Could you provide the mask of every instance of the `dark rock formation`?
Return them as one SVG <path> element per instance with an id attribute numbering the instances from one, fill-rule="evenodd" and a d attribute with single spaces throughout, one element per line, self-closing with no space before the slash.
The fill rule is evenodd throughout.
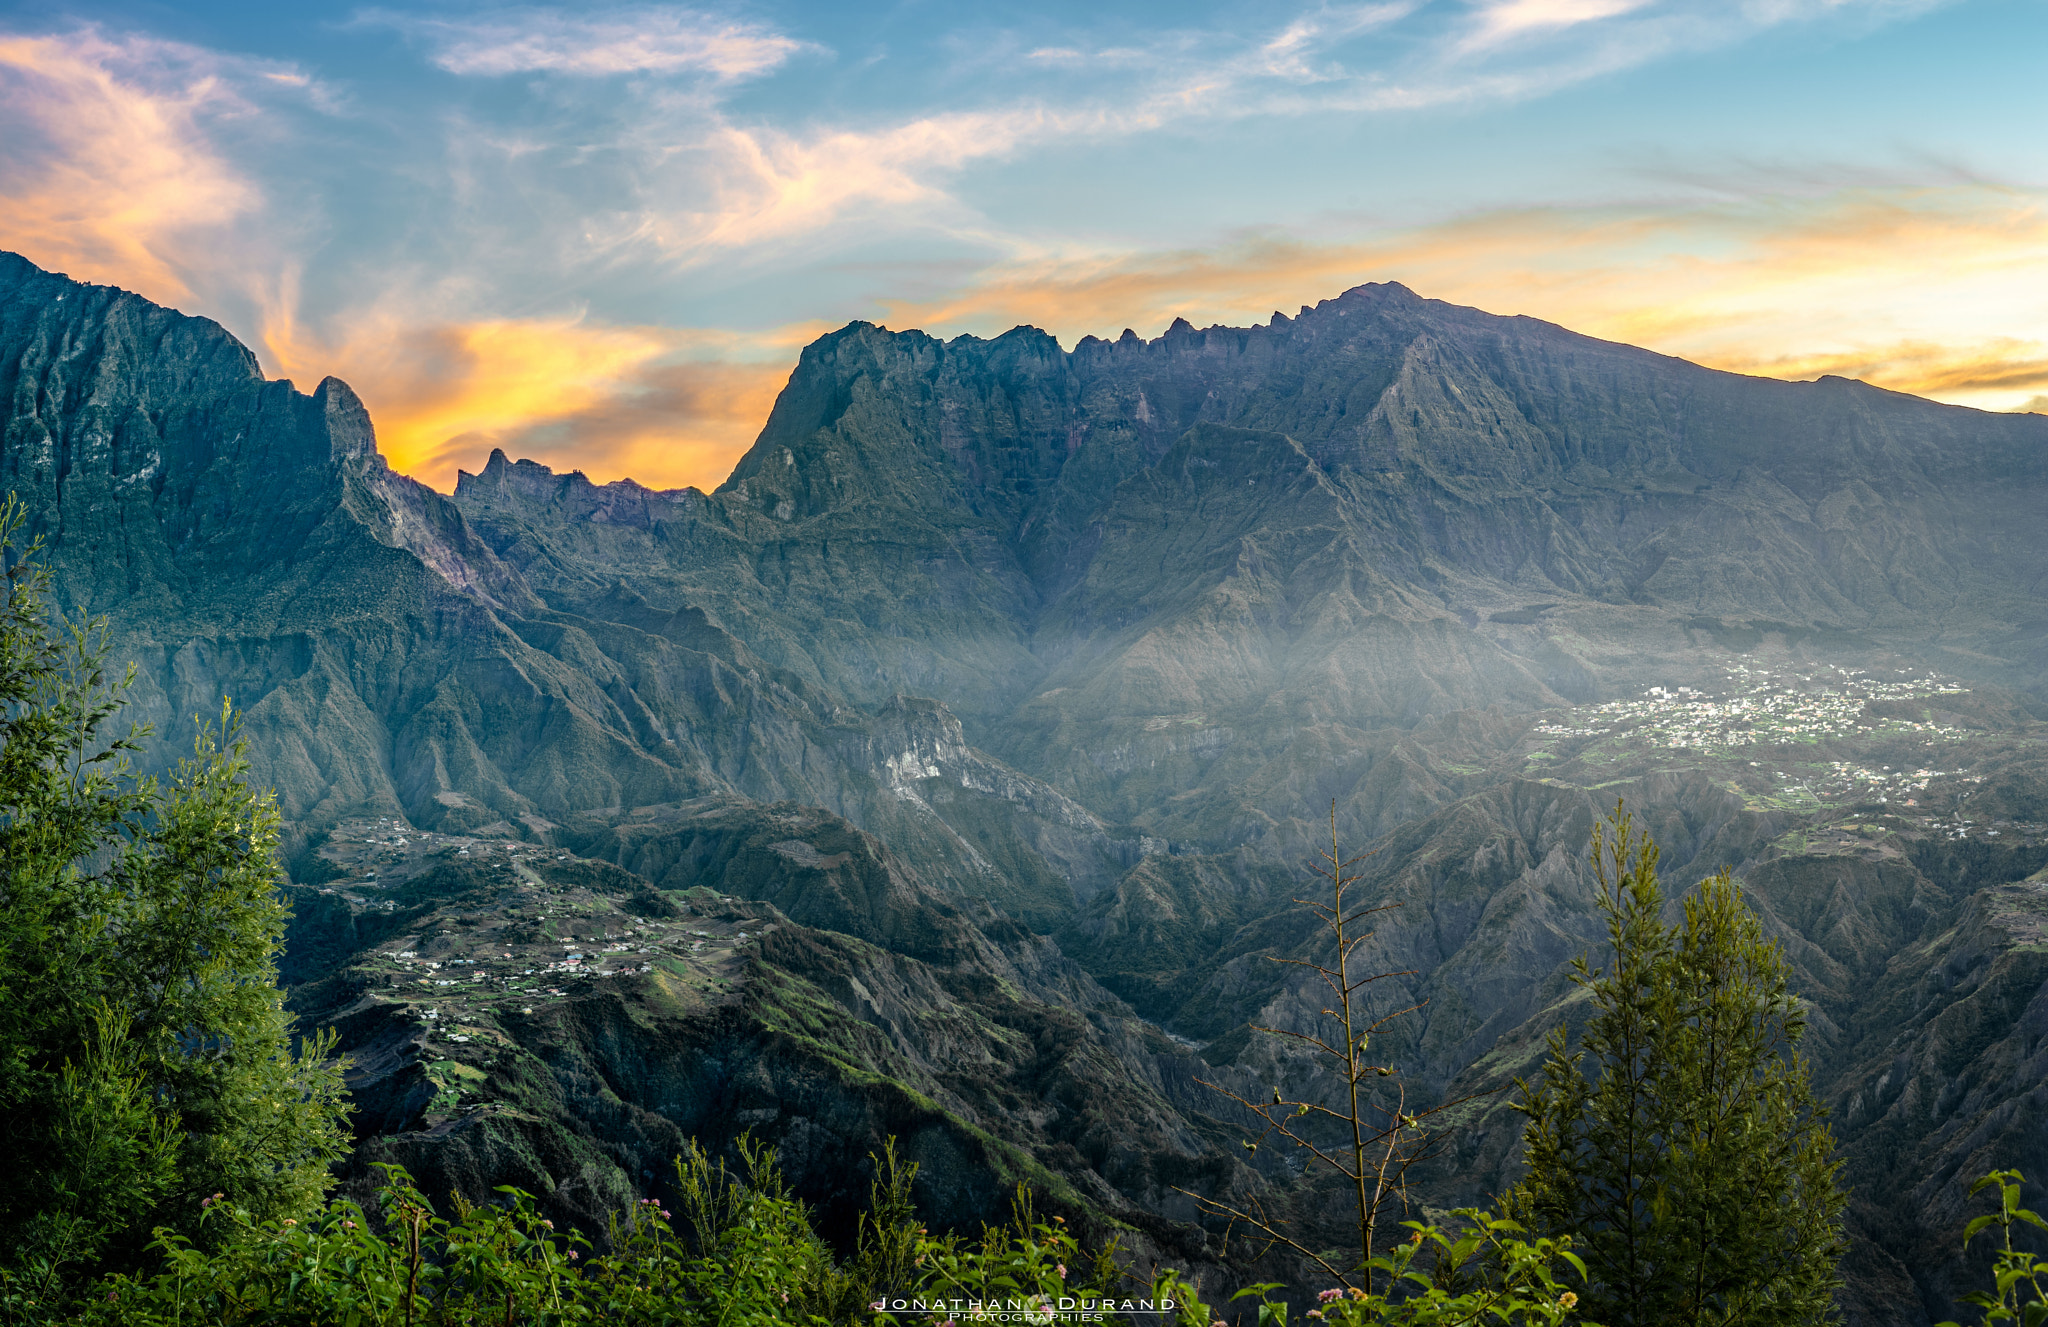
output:
<path id="1" fill-rule="evenodd" d="M 1332 805 L 1344 840 L 1375 845 L 1370 889 L 1405 904 L 1377 941 L 1387 1000 L 1429 1001 L 1386 1045 L 1418 1092 L 1493 1088 L 1533 1063 L 1546 1028 L 1572 1016 L 1564 964 L 1598 940 L 1583 855 L 1592 822 L 1623 795 L 1658 835 L 1675 886 L 1733 866 L 1795 963 L 1815 1013 L 1810 1047 L 1857 1184 L 1854 1319 L 1927 1322 L 1971 1275 L 1953 1254 L 1966 1178 L 1996 1163 L 2038 1167 L 2039 882 L 2048 800 L 2038 749 L 2048 686 L 2048 420 L 1951 408 L 1841 380 L 1774 383 L 1367 285 L 1268 326 L 1059 345 L 1038 330 L 948 341 L 856 323 L 809 346 L 755 446 L 714 494 L 592 482 L 498 454 L 447 498 L 388 471 L 353 392 L 270 381 L 222 328 L 0 254 L 0 469 L 48 541 L 68 607 L 111 615 L 167 760 L 222 693 L 244 707 L 257 764 L 290 816 L 301 919 L 287 967 L 299 1009 L 342 1026 L 355 1053 L 366 1157 L 401 1156 L 448 1185 L 531 1181 L 584 1219 L 624 1197 L 682 1137 L 751 1111 L 822 1202 L 843 1203 L 848 1173 L 823 1164 L 890 1130 L 917 1139 L 943 1220 L 983 1214 L 1011 1173 L 1057 1186 L 1087 1219 L 1143 1224 L 1156 1247 L 1198 1257 L 1204 1240 L 1176 1189 L 1255 1182 L 1224 1154 L 1237 1127 L 1197 1078 L 1318 1090 L 1318 1072 L 1249 1030 L 1312 1019 L 1317 1004 L 1274 963 L 1315 943 L 1295 899 Z M 778 921 L 746 971 L 678 994 L 653 976 L 493 1026 L 517 1056 L 475 1073 L 505 1110 L 451 1116 L 452 1069 L 422 1048 L 417 1009 L 348 976 L 403 926 L 499 897 L 450 867 L 385 898 L 348 885 L 322 832 L 361 817 L 468 842 L 548 844 L 623 916 L 664 917 L 681 889 L 715 889 Z M 1517 1129 L 1491 1097 L 1428 1182 L 1432 1202 L 1473 1199 L 1512 1175 Z"/>

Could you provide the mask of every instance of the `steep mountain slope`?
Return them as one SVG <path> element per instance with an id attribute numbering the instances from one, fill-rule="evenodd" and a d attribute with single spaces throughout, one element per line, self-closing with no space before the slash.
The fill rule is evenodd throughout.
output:
<path id="1" fill-rule="evenodd" d="M 1012 556 L 981 562 L 1012 585 L 1028 580 L 1041 613 L 1058 603 L 1085 566 L 1099 565 L 1095 526 L 1122 481 L 1150 468 L 1200 422 L 1282 433 L 1358 505 L 1370 562 L 1394 582 L 1478 611 L 1521 607 L 1489 596 L 1507 588 L 1652 601 L 1695 613 L 1768 614 L 1781 621 L 1863 628 L 1999 632 L 2038 615 L 2042 551 L 2029 534 L 2045 433 L 2038 417 L 1985 417 L 1837 380 L 1789 384 L 1740 378 L 1550 327 L 1420 300 L 1399 286 L 1367 286 L 1262 329 L 1176 327 L 1156 341 L 1085 342 L 1065 356 L 1045 334 L 1022 328 L 990 343 L 853 326 L 809 348 L 761 439 L 720 492 L 796 529 L 823 514 L 892 508 L 1004 537 Z M 1278 477 L 1245 470 L 1231 481 L 1260 503 Z M 1027 602 L 1020 589 L 982 601 L 991 613 Z M 806 601 L 801 583 L 776 586 L 782 605 Z M 1252 466 L 1291 468 L 1281 452 Z"/>
<path id="2" fill-rule="evenodd" d="M 1732 865 L 1795 962 L 1816 1016 L 1810 1049 L 1859 1178 L 1856 1321 L 1929 1321 L 1966 1274 L 1952 1256 L 1960 1182 L 1991 1163 L 2032 1164 L 2038 991 L 2032 899 L 2048 833 L 2040 718 L 2048 712 L 2048 420 L 1960 411 L 1850 383 L 1758 381 L 1370 285 L 1266 326 L 1059 345 L 1036 330 L 948 341 L 856 324 L 807 347 L 757 444 L 717 493 L 596 484 L 497 454 L 448 499 L 389 471 L 349 388 L 269 382 L 225 330 L 0 254 L 1 469 L 49 541 L 68 605 L 111 614 L 168 758 L 222 692 L 244 705 L 260 777 L 277 785 L 295 832 L 294 1006 L 347 1032 L 371 1154 L 402 1156 L 472 1189 L 502 1172 L 587 1217 L 729 1105 L 800 1159 L 843 1154 L 879 1129 L 916 1131 L 950 1190 L 927 1199 L 962 1220 L 984 1209 L 995 1171 L 1046 1177 L 1091 1221 L 1132 1223 L 1189 1258 L 1204 1247 L 1178 1186 L 1244 1186 L 1229 1116 L 1197 1081 L 1318 1083 L 1250 1025 L 1300 1025 L 1317 1008 L 1272 960 L 1313 949 L 1297 898 L 1318 833 L 1370 845 L 1374 896 L 1403 901 L 1378 942 L 1388 1000 L 1429 1002 L 1387 1045 L 1419 1093 L 1498 1088 L 1573 1008 L 1563 965 L 1598 939 L 1582 855 L 1592 821 L 1624 795 L 1657 833 L 1674 886 Z M 719 967 L 619 973 L 528 1016 L 507 987 L 458 1044 L 416 1035 L 447 978 L 396 973 L 451 935 L 553 944 L 573 891 L 595 916 L 686 906 L 780 936 Z M 1429 1194 L 1463 1201 L 1509 1178 L 1517 1132 L 1496 1097 L 1472 1110 Z M 336 852 L 363 824 L 457 854 L 430 871 Z M 550 852 L 557 881 L 520 856 L 477 877 L 454 845 Z M 803 1162 L 814 1197 L 841 1200 L 845 1171 Z M 387 954 L 403 921 L 416 959 Z"/>
<path id="3" fill-rule="evenodd" d="M 522 833 L 546 833 L 552 818 L 674 802 L 713 793 L 894 809 L 889 762 L 917 746 L 905 728 L 926 726 L 925 748 L 965 751 L 935 707 L 873 723 L 815 685 L 778 672 L 695 609 L 658 608 L 627 598 L 598 604 L 595 617 L 551 611 L 442 496 L 390 471 L 376 453 L 369 418 L 348 387 L 330 378 L 310 397 L 263 379 L 252 356 L 215 324 L 158 308 L 126 293 L 71 282 L 0 255 L 0 392 L 9 403 L 0 480 L 22 496 L 60 571 L 60 596 L 79 611 L 113 613 L 123 654 L 141 665 L 137 707 L 176 748 L 192 716 L 233 695 L 245 710 L 259 777 L 277 786 L 293 824 L 308 831 L 344 815 L 398 813 L 419 824 L 463 829 L 503 822 Z M 941 831 L 954 866 L 985 875 L 971 846 Z M 1087 817 L 1046 789 L 1047 807 L 1069 822 Z M 1078 873 L 1095 870 L 1088 849 L 1069 846 Z M 1036 795 L 1012 778 L 1003 785 L 1026 802 Z"/>
<path id="4" fill-rule="evenodd" d="M 1157 1215 L 1177 1202 L 1176 1184 L 1227 1192 L 1252 1178 L 1208 1138 L 1209 1121 L 1174 1109 L 1165 1093 L 1198 1062 L 1093 982 L 1048 941 L 988 911 L 956 909 L 871 837 L 817 808 L 708 802 L 600 845 L 688 884 L 670 891 L 598 859 L 487 838 L 398 831 L 393 820 L 344 822 L 320 849 L 345 884 L 298 888 L 290 951 L 295 1010 L 342 1031 L 364 1143 L 351 1170 L 360 1182 L 372 1161 L 401 1160 L 435 1192 L 516 1183 L 537 1194 L 554 1215 L 601 1230 L 610 1211 L 659 1179 L 690 1137 L 716 1150 L 746 1131 L 778 1143 L 787 1174 L 836 1227 L 848 1228 L 865 1201 L 864 1155 L 890 1135 L 921 1168 L 917 1195 L 929 1220 L 964 1225 L 1001 1218 L 1015 1181 L 1037 1185 L 1083 1229 L 1186 1262 L 1202 1254 L 1202 1232 Z"/>
<path id="5" fill-rule="evenodd" d="M 1849 658 L 1892 649 L 1982 678 L 2038 689 L 2048 651 L 2048 556 L 2038 535 L 2048 421 L 1956 410 L 1838 380 L 1796 385 L 1739 378 L 1522 319 L 1498 319 L 1377 285 L 1258 329 L 1176 328 L 1158 340 L 1085 341 L 1070 354 L 1029 328 L 987 342 L 854 325 L 808 347 L 758 443 L 716 495 L 654 494 L 495 458 L 455 494 L 481 534 L 565 611 L 623 584 L 656 604 L 698 606 L 766 658 L 863 706 L 902 692 L 937 696 L 962 717 L 971 740 L 1109 816 L 1143 826 L 1195 786 L 1214 814 L 1169 832 L 1237 842 L 1299 808 L 1245 803 L 1231 793 L 1321 725 L 1326 762 L 1374 730 L 1486 704 L 1524 709 L 1697 676 L 1707 659 L 1748 638 L 1827 646 Z M 1352 829 L 1391 828 L 1360 805 Z"/>

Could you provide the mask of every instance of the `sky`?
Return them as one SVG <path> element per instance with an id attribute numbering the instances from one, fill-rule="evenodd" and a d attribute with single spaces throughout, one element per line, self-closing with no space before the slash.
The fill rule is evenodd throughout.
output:
<path id="1" fill-rule="evenodd" d="M 444 491 L 497 448 L 597 479 L 713 488 L 752 442 L 805 343 L 856 318 L 945 337 L 1036 325 L 1061 339 L 1266 320 L 1368 281 L 1400 281 L 1425 296 L 1548 321 L 1727 369 L 1802 380 L 1831 372 L 1990 411 L 2048 407 L 2048 0 L 1379 0 L 1368 4 L 1068 3 L 388 4 L 0 0 L 0 249 L 218 321 L 304 390 L 332 373 L 363 395 L 391 464 Z"/>

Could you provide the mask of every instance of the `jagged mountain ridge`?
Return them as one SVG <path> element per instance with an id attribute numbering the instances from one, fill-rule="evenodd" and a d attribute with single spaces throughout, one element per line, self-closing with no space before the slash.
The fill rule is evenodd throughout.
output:
<path id="1" fill-rule="evenodd" d="M 1197 459 L 1300 475 L 1313 465 L 1367 511 L 1373 564 L 1399 585 L 1449 583 L 1484 577 L 1510 586 L 1533 569 L 1547 592 L 1647 594 L 1697 612 L 1774 613 L 1783 620 L 1924 626 L 1929 616 L 1985 616 L 1990 604 L 1951 604 L 1947 587 L 1974 581 L 2001 607 L 2028 600 L 2043 563 L 2027 533 L 2028 489 L 2040 482 L 2041 420 L 2030 416 L 1989 417 L 1834 379 L 1798 385 L 1721 373 L 1536 322 L 1454 308 L 1391 285 L 1362 287 L 1261 329 L 1175 327 L 1158 340 L 1085 341 L 1065 355 L 1046 334 L 1023 327 L 991 342 L 934 339 L 856 324 L 809 347 L 759 441 L 720 491 L 795 524 L 859 503 L 975 518 L 1018 543 L 1017 567 L 1041 613 L 1057 606 L 1121 482 L 1156 465 L 1198 423 L 1284 433 L 1298 445 L 1256 460 L 1209 448 Z M 1903 562 L 1917 547 L 1946 588 L 1931 593 Z M 1461 508 L 1480 507 L 1490 528 L 1478 534 Z M 1762 546 L 1717 550 L 1734 531 Z M 1966 511 L 1973 529 L 1945 531 Z"/>
<path id="2" fill-rule="evenodd" d="M 1644 542 L 1728 503 L 1730 490 L 1761 483 L 1840 530 L 1847 508 L 1886 502 L 1868 489 L 1882 484 L 1901 507 L 1929 484 L 1968 484 L 1971 509 L 1997 518 L 1975 535 L 1989 543 L 2013 532 L 2010 518 L 2026 510 L 1996 491 L 2011 479 L 2038 482 L 2039 423 L 2027 417 L 1992 419 L 1835 379 L 1796 385 L 1721 373 L 1522 318 L 1505 319 L 1418 298 L 1398 285 L 1364 286 L 1266 327 L 1194 329 L 1180 321 L 1158 340 L 1085 341 L 1067 354 L 1046 334 L 1023 327 L 989 342 L 853 325 L 810 346 L 757 444 L 719 492 L 746 496 L 760 512 L 799 523 L 861 501 L 981 520 L 1021 545 L 1017 566 L 1041 607 L 1056 602 L 1091 526 L 1117 484 L 1152 466 L 1197 423 L 1286 433 L 1323 472 L 1353 476 L 1391 528 L 1375 552 L 1389 567 L 1487 574 L 1510 583 L 1524 564 L 1537 565 L 1554 590 L 1648 587 Z M 1886 589 L 1864 574 L 1886 554 L 1851 537 L 1809 564 L 1842 569 L 1808 601 L 1778 585 L 1775 605 L 1740 596 L 1745 576 L 1725 563 L 1665 573 L 1667 594 L 1702 587 L 1695 611 L 1821 608 L 1882 617 Z M 1429 510 L 1486 496 L 1497 500 L 1495 547 L 1428 524 Z M 1889 595 L 1915 623 L 1936 603 L 1901 585 Z M 1703 554 L 1697 543 L 1656 553 Z"/>
<path id="3" fill-rule="evenodd" d="M 2044 421 L 1943 407 L 1837 379 L 1794 385 L 1725 374 L 1537 323 L 1457 309 L 1390 287 L 1363 287 L 1264 329 L 1175 328 L 1158 340 L 1085 341 L 1070 353 L 1036 330 L 948 341 L 855 324 L 808 347 L 758 442 L 716 494 L 655 493 L 494 459 L 454 497 L 482 535 L 565 610 L 625 587 L 655 603 L 698 605 L 764 657 L 862 706 L 901 692 L 936 696 L 964 718 L 973 742 L 1108 816 L 1214 842 L 1264 836 L 1300 808 L 1301 784 L 1282 771 L 1305 745 L 1337 768 L 1377 730 L 1491 703 L 1527 709 L 1696 671 L 1703 634 L 1827 638 L 1852 651 L 1886 645 L 1951 660 L 1976 675 L 2039 688 L 2048 648 L 2044 555 L 2032 514 L 2043 502 Z M 1356 832 L 1384 832 L 1395 820 L 1326 779 Z M 1207 807 L 1199 829 L 1168 810 L 1191 793 Z M 1235 789 L 1279 782 L 1280 797 L 1248 802 Z"/>
<path id="4" fill-rule="evenodd" d="M 1040 332 L 946 342 L 857 324 L 810 347 L 756 447 L 716 494 L 596 484 L 499 457 L 447 499 L 387 470 L 354 394 L 331 380 L 309 397 L 262 379 L 251 356 L 215 325 L 0 258 L 0 387 L 9 403 L 3 467 L 53 545 L 68 603 L 112 612 L 160 727 L 232 693 L 246 705 L 260 768 L 304 834 L 352 813 L 567 846 L 674 886 L 715 868 L 726 889 L 819 905 L 816 833 L 751 848 L 746 872 L 727 872 L 702 808 L 798 802 L 844 816 L 940 896 L 981 896 L 1048 933 L 1097 980 L 1212 1056 L 1211 1075 L 1295 1074 L 1243 1029 L 1304 1014 L 1264 961 L 1305 943 L 1288 905 L 1320 811 L 1335 799 L 1346 837 L 1383 839 L 1383 887 L 1422 908 L 1425 931 L 1389 935 L 1388 959 L 1425 967 L 1435 1010 L 1400 1052 L 1418 1082 L 1451 1085 L 1511 1066 L 1557 1014 L 1557 965 L 1594 936 L 1576 844 L 1608 796 L 1655 808 L 1681 885 L 1725 862 L 1745 870 L 1816 995 L 1845 1119 L 1882 1097 L 1895 1131 L 1933 1130 L 1931 1066 L 1954 1050 L 1911 965 L 2005 869 L 1987 865 L 1930 891 L 1917 867 L 1833 879 L 1778 841 L 1813 820 L 1722 771 L 1529 765 L 1530 712 L 1690 678 L 1736 658 L 1914 661 L 2039 693 L 2043 661 L 2042 420 L 1965 412 L 1845 383 L 1769 384 L 1369 286 L 1264 329 L 1190 329 L 1064 351 Z M 1998 1007 L 1985 1017 L 1997 1052 L 1968 1108 L 1996 1141 L 2015 1142 L 2033 1012 Z M 1872 1142 L 1872 1172 L 1895 1194 L 1926 1157 L 1949 1183 L 1968 1150 L 1937 1128 L 1924 1155 Z M 1018 1101 L 1014 1138 L 1048 1148 L 1040 1162 L 1090 1188 L 1105 1173 L 1029 1123 L 1050 1103 Z M 1872 1235 L 1871 1285 L 1947 1237 L 1939 1223 Z M 1229 1130 L 1185 1074 L 1159 1083 L 1181 1139 Z M 1463 1153 L 1473 1175 L 1505 1175 L 1507 1135 L 1482 1124 Z M 1879 1061 L 1920 1064 L 1909 1111 L 1876 1087 Z M 1909 1026 L 1859 1025 L 1851 1015 L 1866 985 Z M 1114 1041 L 1083 1036 L 1058 1054 L 1104 1055 L 1143 1079 Z M 2016 943 L 1963 927 L 1996 973 Z M 584 1041 L 561 1051 L 571 1088 L 600 1048 Z M 1207 1164 L 1181 1145 L 1123 1170 Z M 593 1016 L 576 1035 L 617 1047 L 621 1024 Z"/>
<path id="5" fill-rule="evenodd" d="M 176 739 L 180 713 L 210 712 L 223 692 L 240 702 L 260 779 L 276 784 L 296 835 L 312 844 L 345 817 L 367 815 L 515 841 L 570 839 L 652 871 L 662 835 L 770 823 L 787 852 L 748 842 L 725 849 L 726 887 L 751 886 L 798 917 L 837 924 L 844 933 L 812 940 L 790 929 L 742 973 L 745 1015 L 714 1005 L 675 1041 L 675 1004 L 605 996 L 547 1027 L 518 1026 L 551 1061 L 507 1091 L 521 1106 L 504 1120 L 425 1118 L 435 1094 L 416 1001 L 372 993 L 358 976 L 390 933 L 380 913 L 304 887 L 288 960 L 295 1009 L 345 1031 L 367 1158 L 399 1157 L 440 1180 L 532 1183 L 564 1215 L 595 1220 L 688 1130 L 716 1135 L 722 1100 L 790 1090 L 847 1113 L 837 1141 L 810 1158 L 788 1133 L 807 1118 L 793 1112 L 775 1134 L 803 1178 L 837 1209 L 860 1201 L 841 1160 L 887 1126 L 929 1164 L 933 1208 L 962 1223 L 1000 1215 L 1005 1171 L 1063 1185 L 1077 1217 L 1157 1220 L 1097 1170 L 1156 1200 L 1155 1162 L 1230 1179 L 1234 1165 L 1144 1085 L 1165 1038 L 1121 1031 L 1129 1012 L 1044 940 L 991 913 L 977 925 L 934 893 L 989 894 L 1050 921 L 1071 904 L 1074 880 L 1109 882 L 1144 849 L 1058 793 L 970 749 L 941 705 L 903 699 L 866 714 L 765 663 L 700 613 L 621 598 L 597 618 L 552 611 L 474 535 L 452 503 L 383 465 L 359 401 L 334 380 L 309 397 L 263 379 L 251 356 L 215 325 L 44 273 L 10 256 L 0 267 L 1 388 L 11 403 L 4 467 L 50 550 L 67 606 L 112 614 L 118 652 L 141 666 L 134 710 Z M 470 876 L 444 875 L 393 916 L 456 930 L 471 925 Z M 836 860 L 787 848 L 836 835 L 861 858 L 852 874 L 875 884 L 857 915 L 833 904 Z M 672 1080 L 621 1096 L 603 1085 L 619 1052 L 642 1071 L 680 1055 Z M 917 791 L 943 779 L 949 802 L 975 802 L 976 841 L 955 834 Z M 819 805 L 862 811 L 918 859 L 916 871 Z M 1097 1138 L 1108 1120 L 1144 1120 L 1143 1133 L 1178 1143 L 1128 1152 Z M 638 1165 L 581 1141 L 624 1115 Z M 317 883 L 335 868 L 312 853 L 297 865 Z M 715 1081 L 749 1066 L 760 1083 Z M 655 1045 L 622 1045 L 652 1027 Z"/>
<path id="6" fill-rule="evenodd" d="M 344 814 L 398 812 L 423 825 L 545 824 L 548 816 L 675 802 L 715 792 L 840 806 L 895 803 L 886 761 L 914 748 L 894 723 L 891 751 L 877 756 L 864 719 L 839 699 L 776 672 L 699 612 L 618 602 L 593 618 L 553 612 L 479 539 L 447 498 L 390 471 L 376 452 L 369 417 L 348 387 L 330 378 L 310 397 L 262 378 L 253 356 L 216 325 L 159 308 L 124 292 L 72 283 L 10 255 L 0 260 L 0 391 L 10 403 L 0 477 L 28 503 L 34 531 L 50 541 L 65 603 L 114 615 L 122 653 L 140 664 L 136 711 L 173 740 L 225 693 L 243 705 L 259 777 L 275 785 L 294 828 L 311 829 Z M 929 747 L 958 748 L 928 706 Z M 952 855 L 972 871 L 975 852 L 955 841 Z"/>

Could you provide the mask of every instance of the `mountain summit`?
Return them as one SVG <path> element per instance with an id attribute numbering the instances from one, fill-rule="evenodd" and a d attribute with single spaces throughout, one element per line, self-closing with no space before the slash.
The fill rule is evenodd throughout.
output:
<path id="1" fill-rule="evenodd" d="M 1650 821 L 1676 884 L 1735 866 L 1814 1001 L 1814 1054 L 1861 1181 L 1855 1319 L 1911 1297 L 1940 1316 L 1953 1273 L 1949 1176 L 1972 1147 L 2039 1170 L 2022 1118 L 2040 1089 L 2038 872 L 2048 864 L 2048 774 L 2038 754 L 2048 677 L 2048 418 L 1977 413 L 1848 382 L 1759 380 L 1371 284 L 1265 325 L 1059 344 L 1036 329 L 946 340 L 856 322 L 807 346 L 755 445 L 714 493 L 598 483 L 498 453 L 444 497 L 388 469 L 361 401 L 337 379 L 301 394 L 218 326 L 0 254 L 1 467 L 47 539 L 67 603 L 111 616 L 167 750 L 226 693 L 245 711 L 256 766 L 292 822 L 295 1007 L 346 1029 L 369 1148 L 477 1190 L 512 1178 L 586 1219 L 683 1134 L 745 1115 L 829 1209 L 877 1130 L 912 1137 L 946 1220 L 970 1218 L 1021 1176 L 1196 1262 L 1209 1246 L 1173 1187 L 1286 1185 L 1230 1156 L 1236 1134 L 1196 1079 L 1292 1072 L 1250 1028 L 1291 1025 L 1314 1006 L 1268 959 L 1303 951 L 1298 864 L 1319 831 L 1378 846 L 1371 887 L 1408 908 L 1381 941 L 1390 997 L 1431 1003 L 1394 1051 L 1419 1091 L 1486 1088 L 1527 1063 L 1562 1012 L 1564 965 L 1599 940 L 1582 862 L 1592 818 L 1622 795 Z M 657 957 L 529 1007 L 490 1009 L 390 965 L 484 925 L 511 946 L 557 942 L 573 896 L 617 943 L 674 914 L 688 889 L 718 963 Z M 1513 1171 L 1514 1122 L 1489 1113 L 1466 1130 L 1431 1195 L 1462 1201 Z M 444 1013 L 545 1068 L 446 1070 L 420 1030 Z"/>

